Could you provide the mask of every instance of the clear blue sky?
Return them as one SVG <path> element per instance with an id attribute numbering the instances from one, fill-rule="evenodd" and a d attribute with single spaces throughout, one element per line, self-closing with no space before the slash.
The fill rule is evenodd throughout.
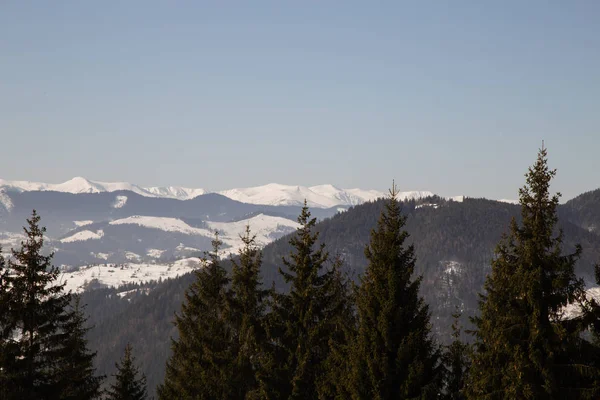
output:
<path id="1" fill-rule="evenodd" d="M 559 170 L 553 189 L 563 191 L 564 199 L 600 186 L 600 1 L 354 1 L 264 1 L 222 2 L 182 1 L 0 1 L 0 178 L 60 182 L 77 175 L 104 181 L 123 180 L 145 185 L 182 185 L 215 190 L 274 182 L 305 185 L 330 183 L 343 187 L 386 189 L 394 177 L 402 190 L 430 190 L 441 194 L 515 198 L 528 165 L 532 164 L 543 138 L 547 142 L 551 165 Z"/>

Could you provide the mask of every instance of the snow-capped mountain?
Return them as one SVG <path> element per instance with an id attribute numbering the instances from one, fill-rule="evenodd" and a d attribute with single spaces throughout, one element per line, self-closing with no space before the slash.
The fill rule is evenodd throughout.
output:
<path id="1" fill-rule="evenodd" d="M 352 206 L 381 197 L 383 193 L 375 191 L 366 191 L 358 189 L 344 190 L 331 185 L 323 185 L 310 187 L 286 185 L 272 183 L 262 186 L 225 190 L 218 193 L 231 199 L 250 204 L 260 204 L 281 206 L 282 205 L 303 205 L 305 198 L 309 207 L 328 208 L 340 205 Z"/>
<path id="2" fill-rule="evenodd" d="M 76 194 L 87 193 L 97 193 L 123 191 L 130 191 L 146 197 L 150 197 L 167 198 L 183 200 L 191 199 L 206 193 L 205 189 L 195 188 L 175 187 L 171 186 L 167 187 L 143 187 L 133 184 L 125 182 L 108 182 L 92 181 L 82 177 L 76 177 L 65 182 L 57 184 L 23 181 L 11 181 L 0 179 L 0 189 L 19 192 L 28 191 L 51 191 Z"/>
<path id="3" fill-rule="evenodd" d="M 329 208 L 337 206 L 353 206 L 382 197 L 385 193 L 373 190 L 351 189 L 341 189 L 331 185 L 321 185 L 312 187 L 285 185 L 272 183 L 263 186 L 233 189 L 216 192 L 231 199 L 250 204 L 282 206 L 281 205 L 301 206 L 306 198 L 309 207 L 324 208 Z M 175 186 L 159 187 L 145 187 L 125 182 L 104 182 L 88 180 L 82 177 L 76 177 L 68 181 L 57 184 L 23 181 L 11 181 L 0 179 L 0 191 L 22 192 L 37 191 L 51 191 L 76 194 L 87 193 L 98 193 L 124 191 L 130 191 L 145 197 L 164 198 L 183 200 L 188 200 L 212 192 L 199 188 L 188 188 Z M 400 197 L 407 198 L 426 196 L 431 192 L 407 192 Z"/>

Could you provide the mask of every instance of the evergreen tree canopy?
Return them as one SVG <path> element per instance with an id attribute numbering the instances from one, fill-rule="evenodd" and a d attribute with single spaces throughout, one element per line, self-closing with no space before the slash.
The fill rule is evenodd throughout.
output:
<path id="1" fill-rule="evenodd" d="M 337 290 L 335 270 L 325 268 L 329 256 L 322 245 L 316 246 L 318 234 L 313 232 L 316 221 L 311 215 L 305 203 L 298 220 L 300 226 L 289 242 L 293 248 L 288 258 L 282 259 L 286 269 L 279 268 L 279 272 L 290 286 L 289 293 L 272 292 L 271 312 L 267 315 L 267 327 L 270 343 L 270 356 L 261 367 L 261 394 L 264 398 L 275 399 L 317 399 L 321 379 L 325 379 L 324 366 L 330 352 L 329 341 L 336 315 L 341 310 L 334 299 Z"/>
<path id="2" fill-rule="evenodd" d="M 60 399 L 68 400 L 66 399 L 78 400 L 98 398 L 101 394 L 100 387 L 104 377 L 95 375 L 94 360 L 97 353 L 88 351 L 88 342 L 86 338 L 86 334 L 91 328 L 85 326 L 87 319 L 84 313 L 84 308 L 80 303 L 80 296 L 74 296 L 74 303 L 72 311 L 70 313 L 70 319 L 65 323 L 64 330 L 65 334 L 62 345 L 64 353 L 63 354 L 64 359 L 58 367 L 59 381 L 63 383 L 60 389 Z"/>
<path id="3" fill-rule="evenodd" d="M 245 246 L 239 252 L 239 260 L 231 256 L 232 268 L 231 289 L 228 298 L 228 306 L 225 318 L 231 329 L 232 337 L 231 350 L 233 354 L 232 370 L 231 375 L 233 380 L 229 383 L 232 388 L 231 399 L 243 399 L 258 395 L 258 384 L 256 376 L 260 358 L 265 345 L 266 335 L 263 324 L 265 308 L 264 301 L 269 291 L 262 289 L 260 270 L 262 262 L 262 255 L 250 230 L 247 225 L 245 233 L 241 238 Z"/>
<path id="4" fill-rule="evenodd" d="M 66 309 L 71 300 L 70 294 L 64 292 L 64 284 L 56 283 L 60 271 L 51 264 L 52 254 L 46 256 L 42 254 L 45 228 L 39 226 L 40 218 L 35 209 L 24 230 L 26 239 L 22 242 L 20 250 L 12 250 L 12 257 L 8 258 L 7 269 L 2 273 L 0 294 L 2 301 L 0 321 L 1 340 L 0 349 L 2 350 L 0 379 L 3 387 L 10 388 L 4 395 L 8 398 L 24 400 L 29 399 L 57 399 L 61 389 L 64 385 L 58 372 L 66 356 L 63 342 L 68 334 L 66 326 L 70 319 Z"/>
<path id="5" fill-rule="evenodd" d="M 394 184 L 384 209 L 380 216 L 377 227 L 371 233 L 370 243 L 365 250 L 368 265 L 357 294 L 358 332 L 353 348 L 352 365 L 353 399 L 407 399 L 434 398 L 440 390 L 441 380 L 441 368 L 439 360 L 439 350 L 430 335 L 430 316 L 428 307 L 419 295 L 421 277 L 413 278 L 415 259 L 413 246 L 404 245 L 409 234 L 403 229 L 405 222 L 397 196 L 397 189 Z"/>
<path id="6" fill-rule="evenodd" d="M 470 349 L 468 345 L 461 341 L 461 329 L 459 320 L 461 313 L 457 311 L 453 315 L 454 321 L 452 325 L 452 334 L 453 340 L 451 344 L 446 346 L 446 350 L 443 356 L 443 360 L 445 368 L 445 382 L 444 393 L 442 397 L 443 400 L 462 400 L 466 399 L 464 391 L 466 380 L 470 363 Z"/>
<path id="7" fill-rule="evenodd" d="M 333 279 L 332 292 L 330 297 L 332 314 L 329 321 L 329 353 L 324 365 L 325 374 L 318 382 L 319 399 L 350 399 L 351 378 L 351 365 L 348 361 L 351 353 L 351 345 L 356 334 L 355 291 L 351 281 L 342 270 L 343 263 L 338 256 L 333 265 Z"/>
<path id="8" fill-rule="evenodd" d="M 491 273 L 486 280 L 485 292 L 480 301 L 481 316 L 473 319 L 475 326 L 475 353 L 466 394 L 473 399 L 540 399 L 577 398 L 598 398 L 599 394 L 593 383 L 598 370 L 583 361 L 582 349 L 587 345 L 581 338 L 581 328 L 562 319 L 562 310 L 569 303 L 575 302 L 583 293 L 583 282 L 575 277 L 574 268 L 582 250 L 578 246 L 572 254 L 562 255 L 562 232 L 555 233 L 559 195 L 550 196 L 550 183 L 556 172 L 547 166 L 547 150 L 542 148 L 536 162 L 526 175 L 526 185 L 519 191 L 522 219 L 520 227 L 513 219 L 510 230 L 497 247 Z"/>
<path id="9" fill-rule="evenodd" d="M 232 359 L 231 335 L 229 327 L 225 322 L 224 314 L 227 306 L 227 287 L 229 280 L 219 258 L 219 249 L 222 244 L 217 235 L 213 241 L 213 250 L 209 255 L 204 267 L 196 271 L 196 280 L 186 292 L 180 314 L 176 315 L 175 322 L 179 335 L 177 339 L 172 341 L 173 354 L 167 363 L 165 382 L 158 389 L 159 399 L 222 399 L 231 397 L 231 367 Z"/>
<path id="10" fill-rule="evenodd" d="M 146 377 L 139 373 L 139 369 L 135 364 L 135 359 L 132 353 L 132 348 L 129 343 L 125 349 L 124 355 L 120 363 L 115 363 L 118 372 L 114 375 L 115 381 L 107 392 L 107 400 L 144 400 L 147 398 L 146 387 Z"/>

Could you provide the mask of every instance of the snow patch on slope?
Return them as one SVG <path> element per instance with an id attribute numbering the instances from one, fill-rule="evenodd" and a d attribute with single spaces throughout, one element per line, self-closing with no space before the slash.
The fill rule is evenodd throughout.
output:
<path id="1" fill-rule="evenodd" d="M 275 240 L 294 231 L 301 226 L 297 222 L 284 218 L 260 214 L 249 219 L 235 222 L 222 223 L 216 222 L 209 222 L 210 229 L 219 231 L 221 241 L 230 246 L 226 249 L 226 253 L 237 253 L 239 249 L 244 246 L 239 237 L 245 234 L 246 228 L 249 225 L 252 235 L 256 235 L 256 243 L 259 247 L 263 247 Z"/>
<path id="2" fill-rule="evenodd" d="M 211 232 L 205 229 L 195 228 L 181 220 L 176 218 L 162 217 L 138 216 L 133 216 L 116 220 L 109 222 L 110 225 L 116 225 L 131 224 L 153 229 L 157 229 L 170 232 L 178 232 L 191 235 L 195 235 L 212 236 Z"/>
<path id="3" fill-rule="evenodd" d="M 569 320 L 578 317 L 582 315 L 582 310 L 580 305 L 572 303 L 563 308 L 562 317 L 561 319 L 565 320 Z M 589 301 L 593 299 L 598 303 L 600 303 L 600 287 L 594 287 L 586 290 L 586 296 Z"/>
<path id="4" fill-rule="evenodd" d="M 141 256 L 135 253 L 128 251 L 125 254 L 125 256 L 128 260 L 133 261 L 139 261 L 141 260 Z"/>
<path id="5" fill-rule="evenodd" d="M 90 255 L 98 259 L 108 260 L 109 257 L 113 255 L 113 253 L 97 253 L 91 252 Z"/>
<path id="6" fill-rule="evenodd" d="M 166 250 L 154 249 L 148 249 L 146 255 L 153 258 L 159 258 L 163 255 L 162 254 L 166 252 Z"/>
<path id="7" fill-rule="evenodd" d="M 83 220 L 79 221 L 73 221 L 74 224 L 78 227 L 80 227 L 92 224 L 95 221 L 89 220 Z"/>
<path id="8" fill-rule="evenodd" d="M 116 196 L 114 202 L 112 203 L 112 207 L 116 209 L 121 208 L 126 204 L 128 199 L 127 196 L 123 196 L 119 195 L 120 196 Z"/>
<path id="9" fill-rule="evenodd" d="M 308 206 L 319 208 L 330 208 L 339 205 L 355 205 L 384 196 L 382 192 L 372 191 L 366 191 L 358 189 L 344 190 L 331 185 L 321 185 L 310 187 L 284 185 L 273 183 L 261 186 L 226 190 L 218 193 L 231 199 L 250 204 L 277 205 L 303 205 L 306 198 Z"/>
<path id="10" fill-rule="evenodd" d="M 60 278 L 62 282 L 66 282 L 66 290 L 72 290 L 76 292 L 81 292 L 84 288 L 86 284 L 94 280 L 103 285 L 117 287 L 130 283 L 145 283 L 153 280 L 173 278 L 192 271 L 202 266 L 202 261 L 198 258 L 190 258 L 166 264 L 132 263 L 118 264 L 107 264 L 92 266 L 84 266 L 72 271 L 63 273 Z"/>
<path id="11" fill-rule="evenodd" d="M 207 193 L 206 190 L 198 188 L 199 189 L 170 186 L 166 187 L 145 187 L 144 190 L 150 194 L 156 197 L 177 199 L 184 200 L 192 199 L 199 196 Z"/>
<path id="12" fill-rule="evenodd" d="M 17 248 L 21 241 L 26 239 L 24 234 L 20 233 L 12 232 L 0 232 L 0 247 L 2 247 L 2 250 L 9 250 L 12 248 Z"/>
<path id="13" fill-rule="evenodd" d="M 13 209 L 14 205 L 11 199 L 8 194 L 7 194 L 5 189 L 0 189 L 0 205 L 1 205 L 9 212 Z"/>
<path id="14" fill-rule="evenodd" d="M 60 242 L 64 243 L 68 243 L 80 241 L 85 241 L 94 239 L 98 239 L 103 238 L 104 234 L 103 230 L 99 230 L 95 232 L 88 230 L 83 230 L 85 231 L 80 231 L 66 238 L 61 239 Z"/>

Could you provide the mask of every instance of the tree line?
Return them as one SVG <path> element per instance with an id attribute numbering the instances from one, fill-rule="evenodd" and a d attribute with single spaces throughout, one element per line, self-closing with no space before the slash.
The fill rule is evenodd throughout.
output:
<path id="1" fill-rule="evenodd" d="M 262 254 L 249 227 L 242 238 L 244 245 L 228 273 L 222 265 L 222 243 L 216 235 L 203 267 L 197 270 L 174 322 L 179 335 L 171 341 L 172 354 L 167 362 L 165 379 L 156 392 L 159 399 L 558 399 L 595 399 L 600 397 L 600 306 L 586 294 L 584 281 L 574 273 L 582 248 L 564 254 L 562 233 L 557 227 L 558 195 L 550 195 L 550 184 L 556 172 L 548 167 L 546 149 L 541 149 L 520 193 L 521 217 L 512 221 L 509 230 L 497 246 L 479 303 L 479 314 L 471 319 L 473 344 L 464 343 L 459 310 L 455 312 L 450 345 L 439 345 L 431 331 L 431 311 L 419 292 L 422 278 L 415 270 L 415 248 L 411 244 L 394 184 L 364 252 L 367 263 L 357 285 L 344 274 L 342 257 L 328 254 L 325 243 L 319 243 L 315 223 L 306 204 L 297 220 L 301 226 L 289 241 L 290 253 L 282 259 L 278 272 L 289 290 L 266 289 L 261 276 Z M 107 392 L 100 389 L 104 377 L 96 376 L 93 366 L 94 355 L 86 348 L 84 312 L 76 299 L 55 282 L 58 272 L 47 255 L 42 257 L 43 229 L 38 228 L 39 217 L 34 213 L 25 232 L 28 239 L 0 269 L 0 398 L 139 398 L 146 398 L 145 384 L 134 363 L 131 346 L 126 347 L 115 381 Z M 600 268 L 596 267 L 596 281 L 600 285 Z"/>

